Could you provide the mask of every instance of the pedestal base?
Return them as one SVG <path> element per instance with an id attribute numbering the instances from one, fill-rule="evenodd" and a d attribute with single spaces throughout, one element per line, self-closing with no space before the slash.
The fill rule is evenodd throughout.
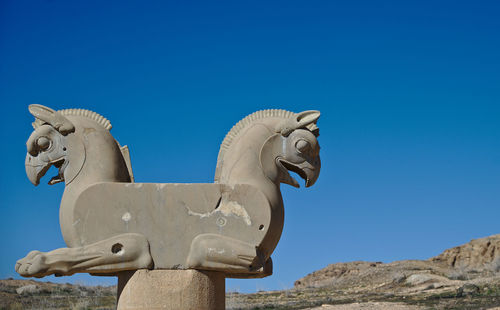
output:
<path id="1" fill-rule="evenodd" d="M 181 309 L 185 310 L 189 309 L 198 310 L 217 310 L 225 308 L 225 279 L 223 273 L 192 270 L 136 270 L 138 271 L 126 272 L 119 275 L 118 280 L 117 310 L 160 309 Z"/>

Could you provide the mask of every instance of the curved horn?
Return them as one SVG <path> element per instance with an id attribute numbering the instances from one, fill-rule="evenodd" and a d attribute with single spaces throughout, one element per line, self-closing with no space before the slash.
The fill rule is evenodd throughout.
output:
<path id="1" fill-rule="evenodd" d="M 320 112 L 315 110 L 306 111 L 302 112 L 296 114 L 294 118 L 287 120 L 282 126 L 280 130 L 281 134 L 286 137 L 293 131 L 300 128 L 304 128 L 311 124 L 315 124 L 320 116 Z"/>
<path id="2" fill-rule="evenodd" d="M 74 132 L 75 128 L 73 124 L 65 117 L 60 113 L 50 108 L 37 104 L 32 104 L 28 108 L 30 112 L 35 118 L 43 121 L 49 124 L 59 131 L 61 134 L 66 135 L 72 132 Z"/>

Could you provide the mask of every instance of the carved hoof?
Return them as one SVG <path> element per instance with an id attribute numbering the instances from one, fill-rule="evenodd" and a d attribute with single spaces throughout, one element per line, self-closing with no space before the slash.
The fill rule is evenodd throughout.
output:
<path id="1" fill-rule="evenodd" d="M 242 272 L 226 273 L 226 278 L 263 278 L 272 275 L 273 271 L 273 265 L 272 260 L 270 257 L 265 263 L 263 267 L 261 267 L 257 270 L 256 270 L 249 272 Z"/>
<path id="2" fill-rule="evenodd" d="M 27 256 L 21 259 L 16 262 L 15 270 L 23 277 L 35 277 L 39 278 L 47 275 L 47 271 L 50 267 L 45 263 L 46 257 L 45 253 L 38 251 L 31 251 Z"/>

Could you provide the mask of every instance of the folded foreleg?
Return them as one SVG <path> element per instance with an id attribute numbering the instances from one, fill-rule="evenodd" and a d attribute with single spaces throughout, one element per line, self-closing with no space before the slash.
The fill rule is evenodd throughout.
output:
<path id="1" fill-rule="evenodd" d="M 78 272 L 80 273 L 109 274 L 121 271 L 148 268 L 152 267 L 153 262 L 150 254 L 149 243 L 142 234 L 128 233 L 115 236 L 95 243 L 80 247 L 70 248 L 62 248 L 47 252 L 32 251 L 24 258 L 17 261 L 15 269 L 21 276 L 28 277 L 42 277 L 53 274 L 58 275 L 70 275 Z"/>
<path id="2" fill-rule="evenodd" d="M 257 277 L 267 276 L 272 273 L 272 264 L 270 258 L 263 256 L 256 246 L 236 239 L 221 235 L 215 234 L 203 234 L 195 237 L 192 242 L 186 265 L 189 268 L 198 269 L 213 270 L 225 272 L 227 277 L 240 277 L 243 275 Z"/>

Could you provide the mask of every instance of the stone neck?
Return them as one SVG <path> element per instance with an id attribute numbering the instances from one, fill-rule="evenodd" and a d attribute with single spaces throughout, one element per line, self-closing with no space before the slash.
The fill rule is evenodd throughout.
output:
<path id="1" fill-rule="evenodd" d="M 83 242 L 77 235 L 73 226 L 78 224 L 74 224 L 74 207 L 79 195 L 91 185 L 102 182 L 130 182 L 130 177 L 125 163 L 118 146 L 114 140 L 112 144 L 101 144 L 99 149 L 89 147 L 89 142 L 85 146 L 85 161 L 81 170 L 78 174 L 70 183 L 66 185 L 61 202 L 60 209 L 60 224 L 63 237 L 68 247 L 82 246 Z"/>

